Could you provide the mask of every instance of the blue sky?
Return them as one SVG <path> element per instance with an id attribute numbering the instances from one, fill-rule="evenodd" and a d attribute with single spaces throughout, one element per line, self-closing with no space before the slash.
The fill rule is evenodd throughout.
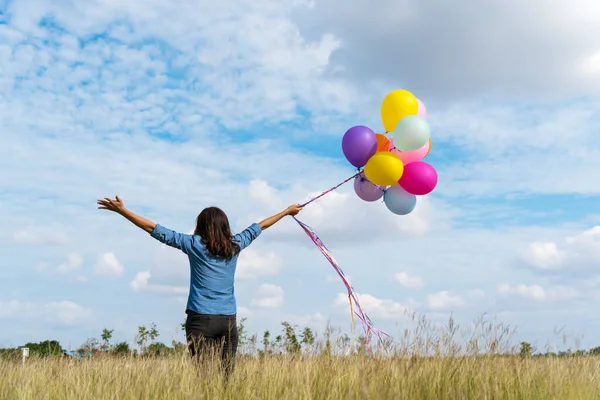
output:
<path id="1" fill-rule="evenodd" d="M 177 325 L 183 320 L 189 274 L 185 256 L 163 246 L 117 216 L 96 210 L 95 199 L 119 194 L 130 209 L 173 229 L 189 232 L 200 209 L 213 203 L 225 209 L 237 230 L 334 185 L 354 172 L 341 153 L 341 135 L 353 125 L 367 125 L 380 132 L 379 104 L 388 92 L 401 87 L 413 91 L 427 106 L 433 145 L 429 159 L 441 177 L 435 192 L 419 200 L 416 210 L 407 217 L 394 216 L 381 203 L 367 204 L 355 197 L 351 184 L 307 207 L 301 218 L 318 232 L 350 278 L 374 324 L 392 334 L 412 325 L 405 313 L 416 310 L 435 323 L 444 323 L 451 314 L 466 325 L 484 313 L 519 328 L 518 337 L 543 347 L 559 326 L 573 338 L 584 335 L 583 346 L 600 345 L 600 324 L 593 307 L 600 294 L 600 217 L 598 211 L 600 152 L 599 128 L 600 50 L 597 46 L 599 5 L 589 0 L 516 3 L 492 1 L 482 5 L 459 1 L 450 10 L 432 1 L 382 1 L 378 10 L 359 0 L 339 13 L 341 3 L 332 0 L 223 2 L 142 0 L 135 2 L 29 0 L 0 2 L 0 217 L 0 346 L 54 338 L 73 348 L 106 327 L 115 330 L 115 339 L 132 341 L 138 325 L 157 322 L 163 342 L 184 338 Z M 347 332 L 350 327 L 347 304 L 338 301 L 344 289 L 333 270 L 297 225 L 288 219 L 265 233 L 240 259 L 236 288 L 240 316 L 247 316 L 249 331 L 279 330 L 281 320 L 322 330 L 327 322 Z"/>

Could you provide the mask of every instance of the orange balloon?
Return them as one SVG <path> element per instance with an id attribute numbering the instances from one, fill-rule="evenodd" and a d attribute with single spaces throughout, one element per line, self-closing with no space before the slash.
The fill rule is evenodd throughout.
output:
<path id="1" fill-rule="evenodd" d="M 427 153 L 425 155 L 423 158 L 425 158 L 429 153 L 431 149 L 432 143 L 431 144 L 431 139 L 428 139 L 429 144 Z"/>
<path id="2" fill-rule="evenodd" d="M 377 148 L 376 153 L 378 153 L 384 151 L 388 151 L 389 147 L 390 140 L 384 135 L 382 134 L 376 134 L 377 144 Z"/>

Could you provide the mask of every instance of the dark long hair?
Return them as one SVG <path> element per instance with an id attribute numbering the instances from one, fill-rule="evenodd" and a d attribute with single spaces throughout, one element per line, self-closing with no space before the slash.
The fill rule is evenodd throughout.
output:
<path id="1" fill-rule="evenodd" d="M 230 259 L 239 254 L 240 248 L 238 244 L 234 243 L 227 215 L 220 209 L 216 207 L 207 207 L 198 216 L 196 222 L 196 227 L 194 234 L 200 236 L 207 249 L 212 255 L 225 258 Z"/>

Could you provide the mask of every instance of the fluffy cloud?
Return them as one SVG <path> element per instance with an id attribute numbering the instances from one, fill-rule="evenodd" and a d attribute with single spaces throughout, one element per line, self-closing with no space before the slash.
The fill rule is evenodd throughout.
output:
<path id="1" fill-rule="evenodd" d="M 440 291 L 440 292 L 428 295 L 427 299 L 427 303 L 430 309 L 435 310 L 449 310 L 459 308 L 464 306 L 464 300 L 460 295 L 452 293 L 448 291 Z"/>
<path id="2" fill-rule="evenodd" d="M 423 287 L 423 282 L 421 278 L 417 276 L 412 276 L 405 272 L 399 272 L 394 275 L 395 279 L 402 285 L 407 288 L 413 289 L 417 289 Z"/>
<path id="3" fill-rule="evenodd" d="M 525 299 L 539 302 L 544 301 L 557 301 L 573 299 L 578 296 L 577 291 L 570 287 L 560 286 L 545 289 L 541 286 L 537 284 L 530 285 L 520 284 L 512 286 L 505 283 L 498 286 L 498 293 L 505 295 L 515 295 Z"/>
<path id="4" fill-rule="evenodd" d="M 451 215 L 446 209 L 443 203 L 424 197 L 420 197 L 415 211 L 407 216 L 400 218 L 390 213 L 383 203 L 372 204 L 359 200 L 353 191 L 349 182 L 348 186 L 329 193 L 305 208 L 299 216 L 302 221 L 306 221 L 319 235 L 327 245 L 350 245 L 354 246 L 359 243 L 388 241 L 392 241 L 398 237 L 406 237 L 423 235 L 434 229 L 441 230 L 449 229 L 450 225 Z M 280 204 L 289 204 L 293 202 L 303 201 L 321 193 L 315 192 L 308 196 L 306 189 L 298 185 L 287 191 L 276 191 L 269 186 L 272 192 L 271 197 Z M 298 235 L 298 227 L 291 224 L 275 227 L 281 239 L 301 240 L 307 244 L 305 239 Z M 328 183 L 324 183 L 323 190 L 334 184 L 333 180 Z M 256 218 L 260 218 L 257 214 L 252 214 Z"/>
<path id="5" fill-rule="evenodd" d="M 0 318 L 14 318 L 18 319 L 35 318 L 42 317 L 45 321 L 53 323 L 58 322 L 65 325 L 75 325 L 91 319 L 92 315 L 92 311 L 71 301 L 65 301 L 51 302 L 43 304 L 28 302 L 23 302 L 16 300 L 4 302 L 0 301 Z"/>
<path id="6" fill-rule="evenodd" d="M 256 296 L 251 302 L 251 306 L 259 308 L 278 308 L 282 306 L 284 301 L 284 289 L 278 286 L 271 284 L 262 284 L 257 291 Z"/>
<path id="7" fill-rule="evenodd" d="M 281 259 L 277 254 L 270 252 L 262 253 L 250 248 L 249 248 L 241 253 L 239 257 L 236 273 L 236 278 L 244 280 L 256 278 L 262 276 L 276 275 L 280 271 L 281 265 Z"/>
<path id="8" fill-rule="evenodd" d="M 157 284 L 152 284 L 149 282 L 152 275 L 149 271 L 141 271 L 143 272 L 138 272 L 134 278 L 130 283 L 131 288 L 136 292 L 146 292 L 158 294 L 183 295 L 181 294 L 187 295 L 189 291 L 189 287 Z"/>
<path id="9" fill-rule="evenodd" d="M 101 255 L 98 260 L 95 267 L 95 273 L 98 275 L 114 277 L 118 277 L 123 275 L 124 269 L 123 265 L 119 261 L 114 254 L 109 252 Z"/>
<path id="10" fill-rule="evenodd" d="M 455 100 L 474 95 L 490 96 L 499 95 L 506 99 L 530 97 L 538 99 L 542 95 L 561 95 L 593 93 L 600 87 L 600 75 L 598 71 L 598 45 L 592 38 L 600 35 L 600 27 L 595 23 L 600 17 L 600 8 L 594 0 L 576 0 L 567 7 L 561 0 L 533 0 L 523 4 L 494 0 L 485 2 L 455 4 L 451 7 L 442 7 L 434 0 L 409 0 L 405 1 L 383 0 L 375 7 L 367 0 L 357 0 L 351 8 L 342 9 L 336 0 L 315 0 L 313 6 L 297 10 L 296 18 L 300 23 L 301 33 L 309 37 L 317 37 L 325 32 L 336 34 L 343 44 L 332 56 L 332 71 L 337 66 L 337 73 L 362 82 L 400 82 L 425 96 Z M 365 24 L 364 21 L 378 21 L 374 24 Z M 409 37 L 419 40 L 400 40 Z M 526 53 L 527 63 L 522 61 Z"/>
<path id="11" fill-rule="evenodd" d="M 72 253 L 67 255 L 66 260 L 62 263 L 55 267 L 53 267 L 47 263 L 42 263 L 38 264 L 37 269 L 39 271 L 45 271 L 53 273 L 64 274 L 75 271 L 81 267 L 83 263 L 83 259 L 82 256 L 76 253 Z"/>
<path id="12" fill-rule="evenodd" d="M 415 305 L 414 301 L 411 300 L 409 305 L 402 304 L 398 302 L 388 299 L 381 299 L 369 294 L 357 294 L 357 298 L 363 310 L 370 318 L 375 317 L 388 320 L 397 320 L 405 318 Z M 349 307 L 349 302 L 348 295 L 344 293 L 338 293 L 334 303 L 337 306 L 342 307 L 344 306 Z"/>
<path id="13" fill-rule="evenodd" d="M 58 266 L 57 271 L 61 273 L 64 273 L 72 271 L 78 269 L 83 263 L 83 258 L 78 254 L 74 253 L 67 255 L 67 260 L 62 264 Z"/>
<path id="14" fill-rule="evenodd" d="M 543 269 L 557 269 L 562 267 L 566 259 L 566 254 L 559 250 L 557 244 L 552 242 L 534 242 L 529 245 L 524 256 L 526 262 L 533 267 Z"/>
<path id="15" fill-rule="evenodd" d="M 64 245 L 69 243 L 69 238 L 64 234 L 60 233 L 50 232 L 38 233 L 27 230 L 22 230 L 14 233 L 12 237 L 13 241 L 18 244 L 29 245 Z"/>
<path id="16" fill-rule="evenodd" d="M 135 2 L 88 1 L 83 5 L 37 0 L 34 8 L 27 2 L 9 1 L 0 30 L 0 219 L 8 228 L 8 240 L 0 242 L 2 260 L 0 291 L 43 308 L 52 289 L 66 284 L 75 301 L 93 301 L 96 308 L 127 321 L 126 301 L 142 319 L 164 306 L 162 326 L 176 326 L 181 316 L 172 314 L 173 300 L 186 301 L 190 271 L 185 255 L 158 243 L 117 215 L 93 210 L 96 197 L 119 194 L 132 210 L 173 229 L 188 233 L 199 210 L 210 204 L 226 209 L 235 231 L 328 188 L 354 173 L 339 151 L 342 132 L 359 122 L 380 129 L 378 106 L 386 92 L 401 86 L 412 89 L 427 103 L 434 147 L 428 159 L 437 169 L 441 180 L 433 195 L 421 198 L 414 213 L 402 218 L 391 215 L 381 203 L 366 204 L 357 199 L 350 184 L 310 205 L 300 218 L 313 226 L 353 278 L 356 289 L 380 295 L 361 295 L 362 305 L 377 325 L 392 324 L 418 302 L 405 298 L 391 277 L 404 266 L 418 272 L 434 296 L 415 289 L 414 298 L 441 306 L 463 298 L 461 313 L 497 310 L 510 302 L 530 330 L 550 324 L 563 309 L 553 304 L 544 318 L 532 323 L 521 294 L 531 292 L 538 298 L 561 298 L 554 286 L 542 282 L 543 296 L 537 288 L 508 286 L 497 305 L 473 286 L 490 291 L 513 278 L 514 250 L 533 239 L 545 244 L 528 250 L 541 265 L 555 265 L 553 272 L 595 265 L 592 234 L 572 242 L 555 240 L 574 231 L 565 221 L 583 219 L 586 212 L 572 196 L 565 207 L 531 197 L 540 194 L 600 194 L 592 177 L 599 167 L 597 98 L 578 98 L 596 86 L 594 24 L 586 35 L 568 25 L 574 20 L 595 20 L 595 3 L 576 3 L 559 22 L 553 6 L 492 4 L 469 6 L 474 15 L 457 4 L 441 13 L 431 1 L 398 3 L 385 0 L 375 8 L 361 0 L 350 8 L 331 7 L 328 0 L 317 0 L 312 11 L 296 1 L 273 2 L 244 0 L 235 4 L 147 0 Z M 319 279 L 328 265 L 292 219 L 286 219 L 261 236 L 259 245 L 240 260 L 240 274 L 276 273 L 286 266 L 276 285 L 264 287 L 255 294 L 242 279 L 236 291 L 241 304 L 249 304 L 262 329 L 291 313 L 309 319 L 325 313 L 327 281 Z M 96 254 L 98 248 L 109 248 L 120 260 L 107 266 L 115 274 L 126 263 L 128 271 L 140 271 L 126 288 L 113 284 L 111 299 L 90 295 L 103 280 L 83 286 L 50 277 L 32 277 L 31 270 L 42 260 L 63 260 L 65 237 L 79 255 Z M 562 101 L 548 105 L 529 100 L 547 90 L 560 94 Z M 135 296 L 134 291 L 169 296 L 148 308 L 147 296 Z M 542 36 L 523 34 L 524 28 L 540 23 L 547 27 Z M 400 37 L 420 37 L 418 50 L 410 43 L 389 43 Z M 494 28 L 508 23 L 516 28 L 497 39 Z M 364 31 L 354 21 L 359 17 L 379 22 Z M 525 68 L 515 55 L 525 48 L 532 54 Z M 309 282 L 313 295 L 306 297 L 300 281 Z M 582 299 L 581 312 L 594 308 Z M 401 50 L 382 53 L 378 45 Z M 41 246 L 33 251 L 13 243 Z M 443 291 L 449 281 L 457 294 Z M 0 334 L 0 340 L 14 337 L 12 332 Z M 551 53 L 553 62 L 536 59 Z M 314 13 L 304 20 L 297 12 Z M 578 101 L 569 102 L 571 88 Z M 421 55 L 423 42 L 431 51 Z M 577 326 L 589 327 L 589 319 Z"/>
<path id="17" fill-rule="evenodd" d="M 590 271 L 591 274 L 600 262 L 600 226 L 596 226 L 579 234 L 566 237 L 563 243 L 559 244 L 555 242 L 534 242 L 529 244 L 523 256 L 523 261 L 529 266 L 535 269 L 554 271 L 564 269 L 565 275 L 574 271 Z"/>

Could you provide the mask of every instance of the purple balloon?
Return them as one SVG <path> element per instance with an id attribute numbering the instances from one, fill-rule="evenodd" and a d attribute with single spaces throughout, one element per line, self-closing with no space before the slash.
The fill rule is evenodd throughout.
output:
<path id="1" fill-rule="evenodd" d="M 365 201 L 369 202 L 373 202 L 378 200 L 382 198 L 384 194 L 384 188 L 380 186 L 376 185 L 370 182 L 362 173 L 356 177 L 354 183 L 354 189 L 359 198 Z"/>
<path id="2" fill-rule="evenodd" d="M 342 150 L 347 160 L 353 165 L 358 168 L 363 167 L 367 162 L 377 151 L 377 139 L 375 133 L 369 128 L 365 126 L 355 126 L 351 128 L 344 134 L 342 142 Z"/>

